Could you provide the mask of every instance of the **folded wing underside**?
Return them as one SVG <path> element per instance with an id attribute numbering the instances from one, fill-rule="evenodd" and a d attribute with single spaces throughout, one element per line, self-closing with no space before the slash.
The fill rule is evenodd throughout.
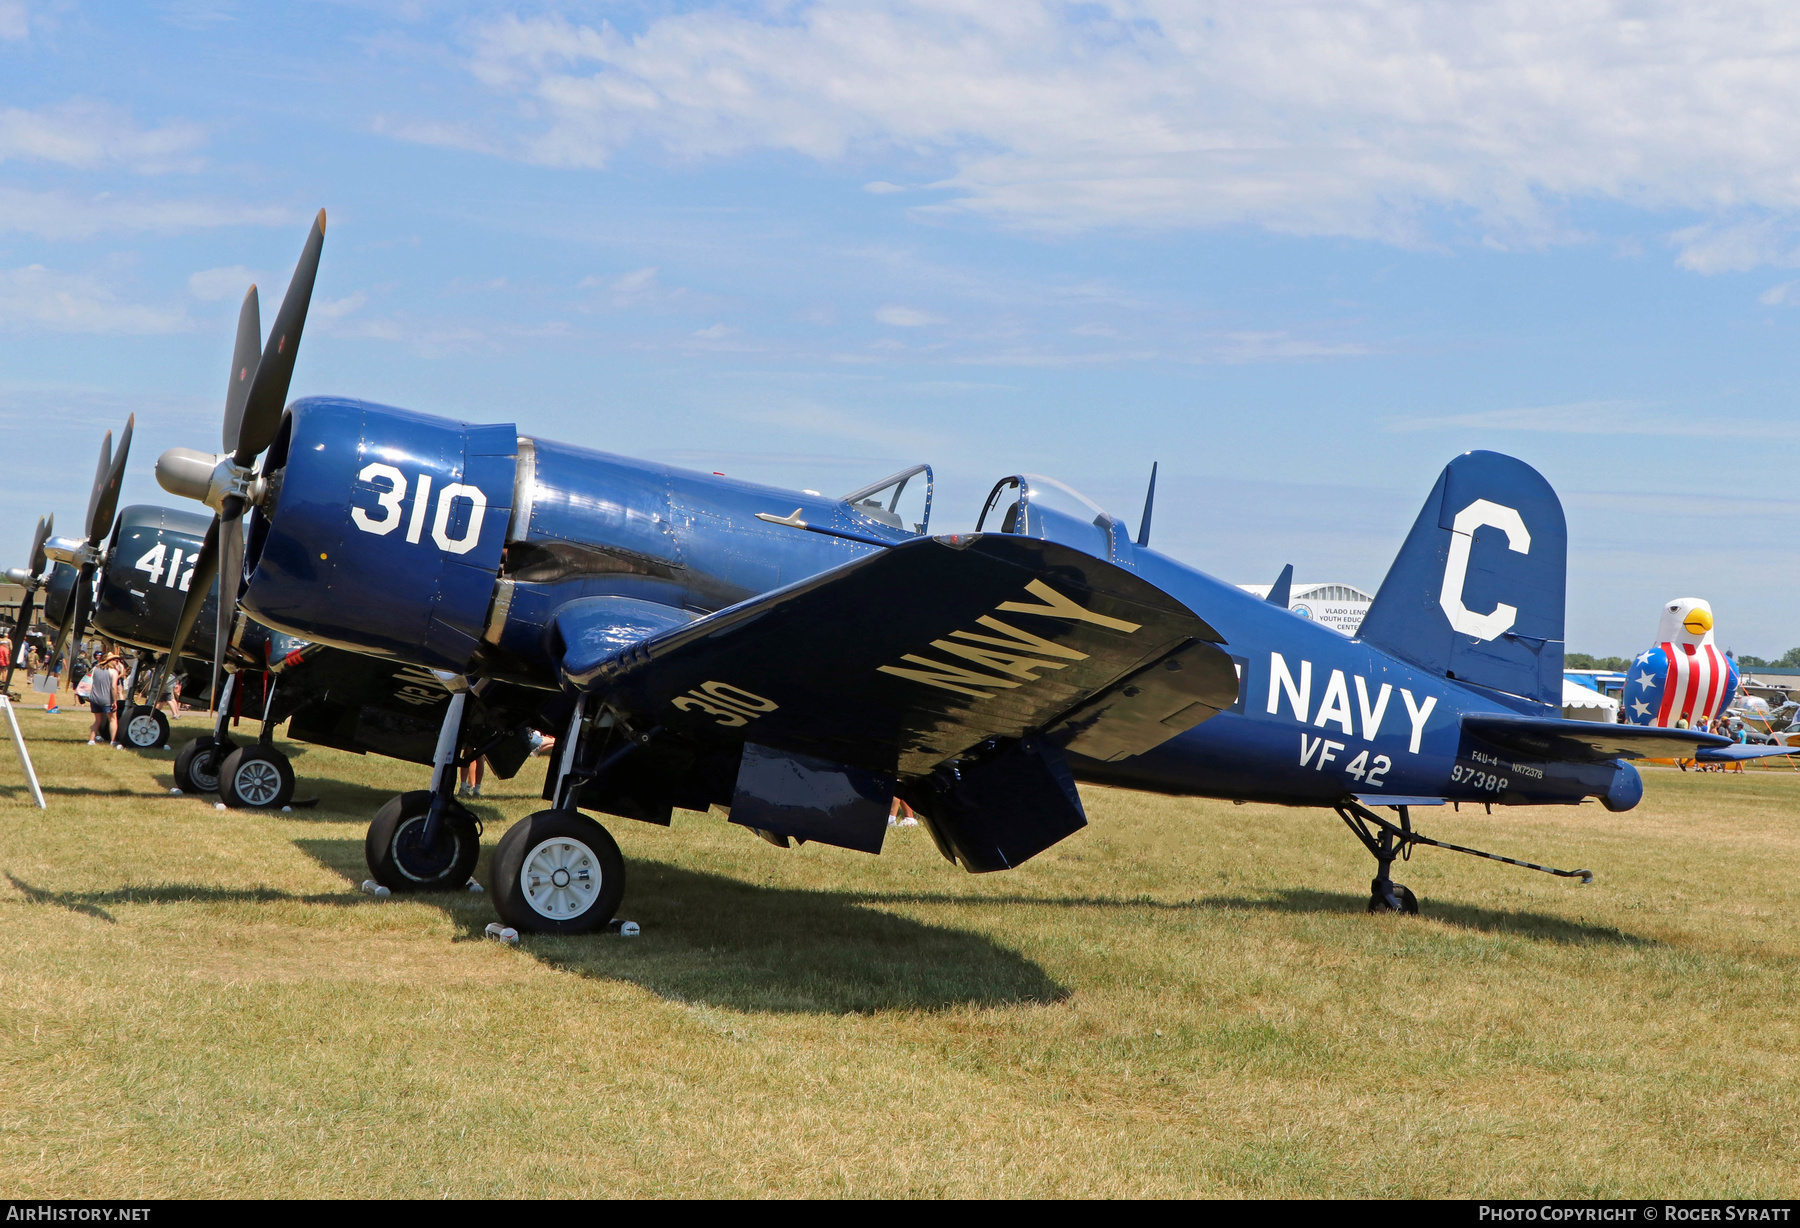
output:
<path id="1" fill-rule="evenodd" d="M 1148 750 L 1235 703 L 1237 678 L 1214 630 L 1179 602 L 1129 571 L 1054 542 L 992 534 L 914 540 L 649 638 L 598 664 L 564 673 L 567 681 L 696 742 L 746 742 L 902 778 L 920 777 L 983 743 L 1041 733 L 1050 744 L 1105 760 Z"/>

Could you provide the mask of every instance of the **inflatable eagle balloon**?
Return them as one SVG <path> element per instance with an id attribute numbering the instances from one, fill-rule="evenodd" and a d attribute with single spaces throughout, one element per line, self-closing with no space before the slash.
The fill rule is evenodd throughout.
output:
<path id="1" fill-rule="evenodd" d="M 1630 669 L 1623 702 L 1627 718 L 1633 724 L 1690 729 L 1711 720 L 1725 711 L 1737 689 L 1740 674 L 1736 662 L 1715 646 L 1713 613 L 1706 599 L 1682 598 L 1668 602 L 1662 609 L 1657 644 L 1636 657 Z"/>

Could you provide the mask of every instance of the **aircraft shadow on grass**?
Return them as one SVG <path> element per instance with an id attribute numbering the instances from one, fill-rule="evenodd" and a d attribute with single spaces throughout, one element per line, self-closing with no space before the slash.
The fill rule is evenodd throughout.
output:
<path id="1" fill-rule="evenodd" d="M 132 886 L 96 891 L 55 892 L 35 886 L 8 872 L 5 876 L 12 886 L 33 903 L 53 905 L 116 925 L 116 919 L 104 905 L 196 903 L 254 903 L 295 902 L 349 906 L 361 902 L 354 891 L 327 893 L 296 893 L 267 888 L 235 888 L 189 884 L 164 884 L 152 886 Z"/>
<path id="2" fill-rule="evenodd" d="M 749 1011 L 833 1014 L 887 1010 L 940 1010 L 962 1005 L 1054 1004 L 1070 994 L 1038 965 L 981 934 L 889 915 L 854 894 L 769 887 L 634 857 L 621 915 L 643 923 L 644 937 L 525 935 L 521 951 L 549 966 L 596 979 L 628 981 L 669 1000 Z M 319 863 L 354 884 L 367 874 L 362 840 L 302 838 L 295 844 Z M 485 897 L 458 892 L 415 897 L 440 906 L 459 929 L 459 940 L 485 941 L 485 926 L 496 917 Z M 477 877 L 486 878 L 485 856 Z"/>
<path id="3" fill-rule="evenodd" d="M 1264 897 L 1238 896 L 1206 896 L 1177 901 L 1099 896 L 964 896 L 942 893 L 860 893 L 848 898 L 872 904 L 981 905 L 1055 907 L 1077 909 L 1170 911 L 1174 912 L 1255 911 L 1296 914 L 1364 914 L 1367 910 L 1367 896 L 1300 888 L 1284 888 Z M 1644 948 L 1663 945 L 1657 940 L 1630 934 L 1611 926 L 1590 924 L 1544 913 L 1495 909 L 1433 900 L 1426 906 L 1425 919 L 1462 929 L 1572 945 L 1615 945 Z"/>

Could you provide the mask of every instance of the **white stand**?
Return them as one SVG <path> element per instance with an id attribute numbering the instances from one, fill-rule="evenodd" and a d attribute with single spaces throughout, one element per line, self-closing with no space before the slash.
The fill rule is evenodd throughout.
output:
<path id="1" fill-rule="evenodd" d="M 40 809 L 48 809 L 42 792 L 10 699 L 5 694 L 0 694 L 0 708 L 4 708 L 10 727 L 12 736 L 17 753 L 30 785 L 36 803 Z"/>

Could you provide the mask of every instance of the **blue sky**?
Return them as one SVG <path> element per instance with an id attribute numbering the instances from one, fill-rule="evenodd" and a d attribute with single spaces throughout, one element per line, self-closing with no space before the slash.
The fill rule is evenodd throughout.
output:
<path id="1" fill-rule="evenodd" d="M 1562 494 L 1571 527 L 1569 648 L 1623 654 L 1648 642 L 1661 601 L 1690 594 L 1713 601 L 1723 643 L 1767 656 L 1797 644 L 1800 258 L 1800 17 L 1774 3 L 1705 14 L 1689 4 L 1522 1 L 1501 11 L 1422 3 L 873 3 L 462 5 L 172 3 L 138 7 L 0 0 L 0 433 L 10 462 L 0 497 L 0 551 L 20 563 L 37 514 L 79 519 L 101 431 L 140 418 L 128 499 L 164 502 L 149 463 L 167 445 L 215 447 L 237 300 L 256 279 L 270 319 L 315 208 L 330 210 L 325 259 L 292 392 L 352 394 L 784 485 L 844 491 L 918 459 L 936 467 L 939 526 L 967 525 L 994 479 L 1019 470 L 1056 475 L 1135 523 L 1150 462 L 1162 463 L 1155 544 L 1227 580 L 1264 583 L 1290 560 L 1300 576 L 1376 587 L 1441 465 L 1461 450 L 1493 447 L 1535 464 Z"/>

